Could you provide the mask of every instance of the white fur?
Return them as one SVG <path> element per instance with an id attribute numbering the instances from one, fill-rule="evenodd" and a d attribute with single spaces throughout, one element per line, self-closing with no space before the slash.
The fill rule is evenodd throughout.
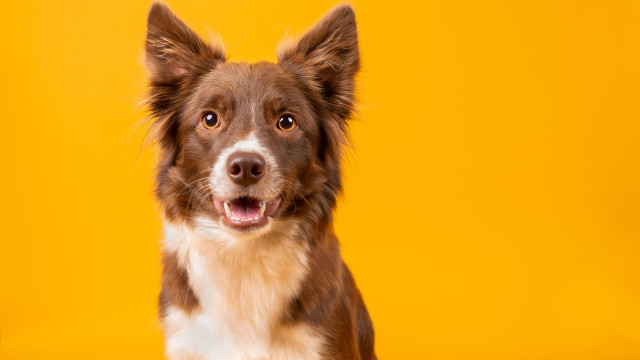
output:
<path id="1" fill-rule="evenodd" d="M 246 138 L 237 142 L 220 153 L 211 171 L 210 180 L 212 191 L 215 198 L 222 201 L 231 199 L 242 193 L 243 195 L 252 196 L 261 200 L 269 201 L 279 196 L 280 182 L 279 168 L 276 160 L 267 147 L 263 146 L 254 133 L 250 133 Z M 260 182 L 248 188 L 240 186 L 232 182 L 227 173 L 226 165 L 229 156 L 236 152 L 247 152 L 259 154 L 265 159 L 265 172 L 263 177 Z"/>
<path id="2" fill-rule="evenodd" d="M 163 323 L 165 330 L 167 356 L 171 359 L 200 359 L 204 360 L 223 359 L 271 359 L 275 360 L 294 359 L 319 359 L 323 339 L 307 325 L 285 326 L 280 323 L 285 305 L 298 293 L 301 281 L 307 273 L 307 246 L 297 239 L 298 225 L 292 221 L 273 221 L 269 232 L 260 236 L 238 237 L 226 231 L 222 224 L 203 218 L 198 218 L 195 227 L 165 222 L 165 250 L 178 253 L 179 261 L 187 270 L 191 287 L 199 301 L 200 308 L 188 314 L 175 306 L 169 309 Z"/>

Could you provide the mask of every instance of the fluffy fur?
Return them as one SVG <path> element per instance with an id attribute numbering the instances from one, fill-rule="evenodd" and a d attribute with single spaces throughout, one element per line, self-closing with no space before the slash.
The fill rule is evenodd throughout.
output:
<path id="1" fill-rule="evenodd" d="M 375 359 L 373 327 L 355 282 L 343 261 L 332 225 L 332 212 L 342 187 L 340 162 L 343 145 L 348 137 L 348 120 L 353 110 L 355 75 L 360 67 L 355 16 L 350 6 L 337 6 L 300 39 L 280 46 L 277 64 L 263 62 L 254 64 L 227 63 L 222 46 L 206 44 L 164 5 L 157 3 L 150 9 L 146 44 L 147 62 L 150 73 L 150 107 L 153 136 L 160 146 L 156 195 L 163 207 L 165 226 L 160 314 L 166 337 L 166 354 L 172 359 Z M 272 204 L 260 225 L 239 228 L 230 223 L 221 204 L 247 197 Z M 231 155 L 239 152 L 257 154 L 264 160 L 264 174 L 254 185 L 240 185 L 231 178 L 226 167 Z M 292 117 L 298 125 L 293 132 L 283 132 L 276 125 L 284 113 Z M 218 128 L 208 128 L 202 124 L 203 114 L 214 113 L 221 120 Z"/>

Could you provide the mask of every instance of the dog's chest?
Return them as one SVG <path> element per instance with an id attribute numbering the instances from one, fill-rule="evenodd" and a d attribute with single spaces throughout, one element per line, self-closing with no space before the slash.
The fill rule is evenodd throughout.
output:
<path id="1" fill-rule="evenodd" d="M 225 244 L 206 241 L 195 232 L 185 228 L 177 232 L 167 232 L 167 236 L 177 236 L 181 238 L 166 239 L 167 248 L 180 244 L 176 249 L 188 273 L 190 285 L 201 306 L 190 313 L 176 307 L 169 308 L 163 322 L 165 330 L 167 354 L 170 359 L 319 359 L 321 340 L 308 325 L 284 326 L 280 322 L 285 306 L 298 291 L 307 269 L 305 247 L 289 238 L 276 242 L 235 241 L 238 239 L 217 239 Z"/>

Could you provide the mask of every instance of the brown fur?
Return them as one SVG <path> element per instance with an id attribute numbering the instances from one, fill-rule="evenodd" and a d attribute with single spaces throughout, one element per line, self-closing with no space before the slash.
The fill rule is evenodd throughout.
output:
<path id="1" fill-rule="evenodd" d="M 160 313 L 163 318 L 166 314 L 168 306 L 174 305 L 179 307 L 188 313 L 199 307 L 199 302 L 190 286 L 187 272 L 179 263 L 178 255 L 174 253 L 164 252 L 162 259 L 163 269 L 161 281 L 162 287 L 159 299 Z"/>
<path id="2" fill-rule="evenodd" d="M 325 338 L 325 359 L 375 359 L 373 327 L 357 287 L 341 256 L 338 241 L 333 232 L 332 212 L 336 204 L 336 198 L 342 188 L 340 161 L 343 146 L 348 138 L 348 120 L 353 111 L 355 75 L 360 67 L 355 16 L 350 6 L 338 6 L 298 41 L 281 46 L 278 51 L 278 64 L 266 63 L 248 64 L 227 62 L 221 47 L 206 44 L 164 5 L 155 3 L 149 13 L 146 48 L 151 90 L 149 106 L 153 120 L 152 130 L 162 152 L 158 166 L 156 193 L 168 220 L 192 224 L 196 216 L 206 216 L 216 220 L 218 216 L 214 208 L 211 194 L 206 190 L 204 173 L 222 150 L 247 135 L 251 129 L 248 122 L 251 106 L 261 105 L 261 140 L 268 144 L 275 157 L 286 160 L 281 163 L 282 176 L 289 180 L 282 194 L 282 203 L 274 217 L 300 219 L 301 240 L 309 244 L 309 273 L 302 282 L 299 293 L 289 303 L 283 314 L 282 323 L 293 325 L 301 323 L 310 325 Z M 176 306 L 190 312 L 199 307 L 198 300 L 190 286 L 187 272 L 180 264 L 176 254 L 166 252 L 163 257 L 162 291 L 160 297 L 162 317 L 168 306 Z M 203 109 L 215 109 L 223 124 L 215 134 L 198 126 Z M 283 111 L 293 114 L 301 130 L 285 134 L 272 128 Z"/>

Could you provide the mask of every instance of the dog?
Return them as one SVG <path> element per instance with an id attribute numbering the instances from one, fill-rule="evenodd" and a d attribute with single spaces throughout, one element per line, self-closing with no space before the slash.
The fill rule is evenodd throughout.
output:
<path id="1" fill-rule="evenodd" d="M 150 92 L 148 103 L 151 135 L 160 148 L 155 191 L 164 216 L 161 291 L 159 298 L 160 321 L 165 335 L 165 349 L 168 359 L 375 359 L 373 325 L 358 288 L 341 256 L 331 216 L 342 188 L 340 156 L 348 139 L 348 122 L 354 110 L 354 80 L 360 65 L 356 23 L 352 7 L 343 4 L 333 9 L 298 40 L 286 42 L 278 48 L 277 63 L 260 62 L 253 64 L 227 62 L 222 45 L 206 43 L 160 2 L 150 8 L 145 48 Z"/>

